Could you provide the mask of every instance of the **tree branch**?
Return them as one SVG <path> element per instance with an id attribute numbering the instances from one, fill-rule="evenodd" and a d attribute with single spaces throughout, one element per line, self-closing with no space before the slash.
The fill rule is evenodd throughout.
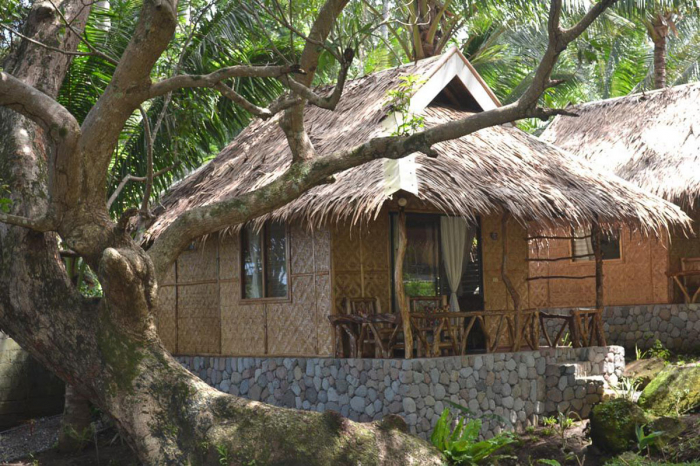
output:
<path id="1" fill-rule="evenodd" d="M 48 217 L 44 217 L 37 219 L 33 219 L 21 216 L 0 212 L 0 223 L 3 223 L 23 227 L 40 232 L 46 232 L 56 230 L 56 224 L 54 220 Z"/>
<path id="2" fill-rule="evenodd" d="M 322 49 L 316 44 L 324 44 L 334 24 L 349 0 L 327 0 L 320 10 L 310 30 L 300 61 L 301 67 L 308 73 L 299 80 L 300 84 L 306 87 L 311 86 Z M 286 110 L 283 117 L 280 121 L 280 126 L 285 135 L 292 154 L 293 163 L 311 159 L 317 156 L 316 151 L 305 129 L 303 116 L 306 100 L 302 99 L 300 103 Z M 343 67 L 350 67 L 344 58 L 338 57 L 334 54 Z M 352 53 L 348 58 L 352 61 Z"/>
<path id="3" fill-rule="evenodd" d="M 0 23 L 0 28 L 4 29 L 33 44 L 51 51 L 57 52 L 69 56 L 90 56 L 102 58 L 114 64 L 118 63 L 117 62 L 101 52 L 97 51 L 86 52 L 70 51 L 51 46 L 31 38 L 4 24 Z"/>
<path id="4" fill-rule="evenodd" d="M 141 210 L 142 215 L 148 215 L 148 206 L 150 198 L 154 176 L 153 169 L 153 138 L 151 134 L 151 130 L 150 123 L 147 112 L 140 105 L 139 109 L 142 116 L 144 128 L 144 140 L 146 145 L 147 159 L 147 166 L 146 183 L 143 196 Z"/>
<path id="5" fill-rule="evenodd" d="M 206 75 L 178 75 L 158 82 L 151 85 L 148 98 L 156 97 L 179 89 L 188 88 L 213 87 L 217 84 L 227 79 L 241 77 L 269 77 L 278 78 L 286 74 L 295 73 L 304 74 L 303 70 L 298 65 L 292 64 L 293 65 L 275 66 L 257 66 L 239 65 L 223 68 Z"/>
<path id="6" fill-rule="evenodd" d="M 288 76 L 281 76 L 279 79 L 284 85 L 310 103 L 318 107 L 330 110 L 334 110 L 342 94 L 350 66 L 354 57 L 354 51 L 348 47 L 344 53 L 337 82 L 333 90 L 328 96 L 322 97 L 315 93 L 309 88 Z"/>
<path id="7" fill-rule="evenodd" d="M 114 202 L 128 182 L 132 181 L 137 182 L 146 182 L 148 177 L 142 176 L 144 177 L 136 176 L 131 174 L 127 174 L 122 180 L 112 194 L 107 202 L 107 209 L 109 210 Z M 174 169 L 181 164 L 179 161 L 170 166 L 162 169 L 154 173 L 152 177 L 156 178 Z"/>
<path id="8" fill-rule="evenodd" d="M 49 0 L 51 4 L 55 10 L 59 15 L 64 23 L 88 48 L 92 53 L 92 55 L 98 57 L 102 58 L 112 64 L 117 65 L 118 61 L 98 50 L 78 31 L 76 29 L 67 19 L 61 10 L 54 4 L 53 0 Z"/>

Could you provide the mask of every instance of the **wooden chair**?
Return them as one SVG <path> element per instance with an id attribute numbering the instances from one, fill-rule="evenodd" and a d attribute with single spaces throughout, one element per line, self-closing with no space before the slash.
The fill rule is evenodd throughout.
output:
<path id="1" fill-rule="evenodd" d="M 378 297 L 373 297 L 351 298 L 347 297 L 343 299 L 342 304 L 346 315 L 360 318 L 359 351 L 359 356 L 363 356 L 365 347 L 367 344 L 373 349 L 375 358 L 387 357 L 391 357 L 395 348 L 397 334 L 399 329 L 395 317 L 389 315 L 383 316 L 380 301 Z"/>
<path id="2" fill-rule="evenodd" d="M 681 258 L 681 271 L 673 274 L 668 274 L 672 277 L 679 287 L 684 296 L 685 303 L 690 304 L 695 303 L 700 293 L 700 257 L 688 257 L 686 258 Z M 694 294 L 690 294 L 693 287 L 695 288 Z"/>
<path id="3" fill-rule="evenodd" d="M 448 312 L 447 296 L 442 296 L 421 296 L 409 298 L 409 311 L 414 314 L 421 314 L 422 318 L 412 319 L 412 326 L 418 338 L 418 357 L 447 355 L 458 354 L 461 341 L 461 326 L 456 319 L 431 319 L 429 315 Z M 449 328 L 445 326 L 455 326 Z"/>

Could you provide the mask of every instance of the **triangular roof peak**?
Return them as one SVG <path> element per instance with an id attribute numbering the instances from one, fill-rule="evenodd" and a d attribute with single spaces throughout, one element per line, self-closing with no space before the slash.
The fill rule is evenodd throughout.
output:
<path id="1" fill-rule="evenodd" d="M 457 47 L 453 46 L 449 50 L 439 57 L 435 66 L 424 76 L 426 80 L 415 93 L 411 100 L 410 111 L 414 113 L 419 113 L 426 108 L 429 104 L 443 96 L 464 111 L 469 109 L 464 106 L 478 105 L 479 110 L 485 111 L 502 106 L 498 99 L 466 57 L 461 53 Z"/>

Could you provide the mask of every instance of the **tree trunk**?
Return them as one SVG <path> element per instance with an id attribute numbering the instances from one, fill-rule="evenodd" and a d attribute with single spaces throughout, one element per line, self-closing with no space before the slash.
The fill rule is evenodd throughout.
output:
<path id="1" fill-rule="evenodd" d="M 651 23 L 651 37 L 654 44 L 654 85 L 655 89 L 661 89 L 666 87 L 666 48 L 669 29 L 664 16 L 660 14 L 655 14 Z"/>
<path id="2" fill-rule="evenodd" d="M 65 452 L 69 452 L 82 450 L 92 438 L 91 419 L 90 405 L 88 400 L 84 397 L 70 385 L 66 385 L 64 412 L 59 433 L 58 444 L 58 450 Z"/>

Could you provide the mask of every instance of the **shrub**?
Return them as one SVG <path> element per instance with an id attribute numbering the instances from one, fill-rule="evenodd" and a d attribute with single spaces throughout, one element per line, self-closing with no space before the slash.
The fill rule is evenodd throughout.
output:
<path id="1" fill-rule="evenodd" d="M 452 426 L 454 420 L 448 407 L 446 408 L 439 419 L 431 435 L 430 441 L 437 449 L 443 453 L 450 463 L 457 465 L 476 465 L 488 458 L 493 460 L 497 451 L 515 441 L 511 433 L 502 433 L 488 440 L 477 441 L 482 424 L 480 419 L 472 419 L 458 418 L 453 430 Z"/>

